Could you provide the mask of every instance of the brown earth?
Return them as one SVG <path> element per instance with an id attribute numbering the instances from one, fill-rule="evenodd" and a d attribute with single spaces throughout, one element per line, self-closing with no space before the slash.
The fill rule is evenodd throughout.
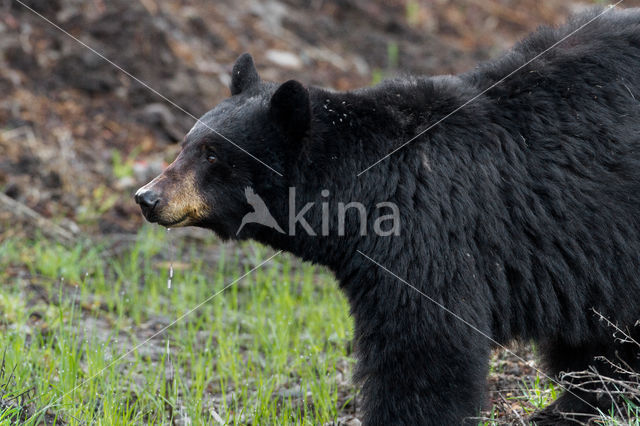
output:
<path id="1" fill-rule="evenodd" d="M 497 54 L 541 23 L 560 23 L 570 12 L 584 8 L 583 4 L 554 0 L 540 2 L 533 0 L 440 0 L 436 1 L 252 0 L 185 1 L 127 0 L 24 0 L 24 5 L 14 0 L 3 0 L 0 13 L 0 190 L 47 217 L 76 223 L 87 233 L 134 232 L 142 220 L 129 196 L 135 187 L 161 169 L 177 153 L 176 143 L 203 112 L 228 95 L 229 72 L 235 58 L 244 51 L 253 53 L 263 78 L 280 81 L 294 77 L 308 84 L 347 89 L 368 85 L 375 78 L 401 73 L 432 74 L 461 72 Z M 80 44 L 81 40 L 114 63 L 110 63 Z M 5 224 L 16 218 L 0 214 Z M 11 225 L 11 232 L 26 231 Z"/>

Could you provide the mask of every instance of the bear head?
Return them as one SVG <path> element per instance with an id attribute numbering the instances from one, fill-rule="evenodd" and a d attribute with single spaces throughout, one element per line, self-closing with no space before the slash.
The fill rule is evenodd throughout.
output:
<path id="1" fill-rule="evenodd" d="M 291 80 L 280 85 L 260 80 L 250 54 L 242 54 L 233 67 L 230 89 L 232 95 L 201 117 L 185 137 L 179 155 L 161 174 L 136 192 L 135 198 L 147 220 L 166 227 L 197 226 L 211 229 L 223 238 L 235 237 L 243 216 L 253 208 L 247 203 L 247 187 L 269 201 L 271 206 L 287 203 L 287 180 L 283 178 L 287 170 L 287 162 L 307 136 L 311 121 L 311 107 L 308 89 L 298 82 Z"/>
<path id="2" fill-rule="evenodd" d="M 408 155 L 408 161 L 390 161 L 368 172 L 365 179 L 358 178 L 357 172 L 385 156 L 407 130 L 397 126 L 397 115 L 387 105 L 405 98 L 383 87 L 369 91 L 336 92 L 314 87 L 306 87 L 293 79 L 281 84 L 261 81 L 250 55 L 244 54 L 234 64 L 230 88 L 231 95 L 199 119 L 185 137 L 179 155 L 160 175 L 137 191 L 135 198 L 147 220 L 166 227 L 193 226 L 211 229 L 222 238 L 252 239 L 296 253 L 335 252 L 335 245 L 351 237 L 359 239 L 373 231 L 377 236 L 390 234 L 377 226 L 390 210 L 399 224 L 397 208 L 388 203 L 392 198 L 412 196 L 398 191 L 397 182 L 416 169 L 420 156 Z M 335 234 L 341 239 L 303 237 L 327 237 Z M 402 85 L 403 90 L 413 91 L 413 87 Z M 393 235 L 397 235 L 397 227 L 392 225 Z"/>

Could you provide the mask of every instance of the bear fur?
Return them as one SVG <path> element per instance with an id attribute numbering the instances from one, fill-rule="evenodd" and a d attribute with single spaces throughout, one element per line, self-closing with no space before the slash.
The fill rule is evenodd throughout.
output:
<path id="1" fill-rule="evenodd" d="M 350 303 L 358 362 L 354 380 L 361 385 L 365 425 L 456 425 L 471 421 L 486 403 L 485 386 L 491 348 L 514 341 L 535 341 L 550 376 L 593 367 L 612 377 L 617 373 L 597 356 L 624 361 L 631 369 L 640 370 L 640 361 L 633 346 L 615 341 L 596 311 L 639 339 L 635 324 L 640 317 L 640 9 L 590 11 L 557 28 L 541 28 L 500 58 L 459 76 L 416 77 L 388 80 L 374 87 L 337 93 L 291 81 L 280 85 L 261 81 L 249 55 L 241 56 L 233 69 L 230 97 L 203 116 L 185 138 L 180 155 L 162 174 L 135 195 L 148 219 L 166 226 L 189 225 L 210 228 L 223 238 L 254 239 L 332 269 Z M 612 401 L 572 387 L 553 404 L 532 418 L 540 424 L 575 424 L 563 412 L 583 421 L 598 410 L 609 411 Z M 282 229 L 249 223 L 235 236 L 244 215 L 253 211 L 245 197 L 246 187 L 258 194 Z M 382 202 L 396 203 L 400 213 L 400 233 L 381 236 L 371 230 Z M 337 235 L 339 202 L 359 201 L 367 208 L 367 234 L 361 234 L 361 217 L 354 208 L 344 217 L 344 235 Z M 290 188 L 294 188 L 296 208 L 314 203 L 303 218 L 317 232 L 311 236 L 298 221 L 290 230 Z M 328 235 L 322 234 L 324 202 L 329 210 Z"/>

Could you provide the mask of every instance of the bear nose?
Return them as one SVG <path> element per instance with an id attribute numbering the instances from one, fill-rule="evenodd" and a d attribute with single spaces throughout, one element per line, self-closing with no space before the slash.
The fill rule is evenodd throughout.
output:
<path id="1" fill-rule="evenodd" d="M 148 213 L 152 211 L 158 203 L 160 199 L 159 195 L 155 192 L 150 190 L 145 191 L 136 193 L 134 197 L 137 204 L 139 204 L 142 209 L 144 213 Z"/>

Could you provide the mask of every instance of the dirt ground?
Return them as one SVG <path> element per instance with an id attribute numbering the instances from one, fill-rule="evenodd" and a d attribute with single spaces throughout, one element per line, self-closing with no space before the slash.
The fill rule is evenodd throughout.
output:
<path id="1" fill-rule="evenodd" d="M 304 83 L 344 90 L 365 86 L 384 77 L 405 73 L 420 74 L 458 73 L 469 69 L 479 62 L 494 57 L 539 25 L 561 23 L 569 14 L 590 7 L 593 3 L 558 0 L 397 0 L 379 1 L 357 0 L 166 0 L 0 0 L 0 192 L 78 238 L 135 232 L 143 220 L 131 197 L 133 190 L 159 172 L 178 152 L 177 143 L 200 115 L 228 95 L 229 73 L 236 57 L 243 52 L 252 52 L 263 79 L 279 81 L 295 78 Z M 508 394 L 519 387 L 523 376 L 536 376 L 529 347 L 516 349 L 525 361 L 503 353 L 496 353 L 490 383 L 491 401 L 501 409 L 500 417 L 517 421 L 523 407 L 515 407 Z M 20 214 L 0 198 L 0 240 L 11 235 L 34 235 L 33 216 Z M 625 0 L 623 7 L 640 6 L 640 0 Z"/>
<path id="2" fill-rule="evenodd" d="M 76 231 L 94 233 L 133 232 L 139 227 L 141 218 L 129 195 L 142 182 L 155 174 L 177 153 L 176 144 L 199 116 L 228 95 L 229 72 L 235 58 L 244 51 L 253 53 L 263 79 L 279 81 L 297 77 L 301 82 L 344 90 L 364 86 L 381 77 L 402 73 L 425 74 L 454 73 L 470 69 L 478 62 L 495 56 L 541 23 L 554 24 L 587 5 L 559 0 L 440 0 L 436 1 L 250 0 L 189 1 L 123 0 L 28 0 L 21 4 L 14 0 L 0 0 L 0 188 L 6 195 L 57 221 Z M 11 226 L 11 232 L 24 232 L 20 227 Z"/>

